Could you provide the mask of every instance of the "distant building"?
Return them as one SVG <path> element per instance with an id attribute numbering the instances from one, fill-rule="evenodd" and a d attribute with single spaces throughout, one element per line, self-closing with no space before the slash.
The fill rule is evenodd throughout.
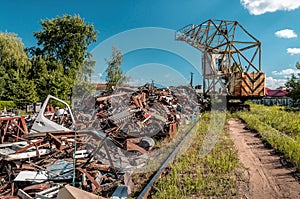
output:
<path id="1" fill-rule="evenodd" d="M 99 83 L 97 84 L 96 85 L 96 90 L 98 91 L 102 91 L 106 90 L 107 86 L 107 84 L 103 83 Z"/>
<path id="2" fill-rule="evenodd" d="M 264 98 L 256 100 L 254 100 L 252 101 L 258 104 L 262 104 L 270 106 L 274 105 L 287 106 L 291 106 L 292 104 L 292 99 L 286 95 L 289 93 L 286 90 L 282 89 L 283 90 L 278 89 L 274 90 L 267 88 L 265 90 L 266 95 Z"/>
<path id="3" fill-rule="evenodd" d="M 280 90 L 278 89 L 274 90 L 267 88 L 265 88 L 265 90 L 266 96 L 271 97 L 278 98 L 282 97 L 286 97 L 288 93 L 286 90 Z"/>

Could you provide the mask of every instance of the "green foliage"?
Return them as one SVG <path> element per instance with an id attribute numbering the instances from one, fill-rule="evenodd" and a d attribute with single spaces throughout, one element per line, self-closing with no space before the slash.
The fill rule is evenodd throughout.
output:
<path id="1" fill-rule="evenodd" d="M 35 87 L 34 81 L 23 77 L 15 76 L 9 81 L 8 82 L 8 91 L 13 94 L 8 96 L 8 99 L 13 100 L 18 106 L 22 106 L 20 107 L 24 109 L 27 104 L 31 104 L 37 101 L 38 101 L 38 99 Z"/>
<path id="2" fill-rule="evenodd" d="M 96 62 L 93 58 L 93 54 L 91 53 L 87 53 L 86 59 L 84 61 L 79 70 L 79 74 L 78 76 L 80 80 L 88 81 L 91 82 L 91 77 L 94 72 L 94 68 L 96 64 Z"/>
<path id="3" fill-rule="evenodd" d="M 6 88 L 7 82 L 9 78 L 8 73 L 6 73 L 6 70 L 4 66 L 0 65 L 0 99 L 2 99 L 6 98 L 7 89 Z"/>
<path id="4" fill-rule="evenodd" d="M 288 80 L 285 85 L 290 92 L 288 93 L 288 97 L 289 96 L 294 100 L 296 100 L 300 98 L 300 74 L 292 74 L 291 78 L 289 79 Z M 300 69 L 300 64 L 298 61 L 296 64 L 296 67 L 299 71 Z"/>
<path id="5" fill-rule="evenodd" d="M 49 57 L 45 56 L 34 56 L 32 59 L 33 69 L 31 75 L 37 88 L 37 92 L 39 96 L 40 101 L 44 101 L 49 94 L 59 98 L 61 99 L 65 99 L 71 94 L 72 82 L 71 78 L 65 75 L 63 71 L 64 71 L 62 63 L 58 61 L 50 59 Z"/>
<path id="6" fill-rule="evenodd" d="M 12 101 L 0 101 L 0 110 L 4 110 L 2 109 L 6 108 L 6 110 L 10 110 L 16 108 L 17 107 L 15 103 Z"/>
<path id="7" fill-rule="evenodd" d="M 48 56 L 56 61 L 61 62 L 63 69 L 62 73 L 71 78 L 72 82 L 71 81 L 72 85 L 77 76 L 77 73 L 81 65 L 83 64 L 85 56 L 87 53 L 87 46 L 93 42 L 95 42 L 97 38 L 97 31 L 94 30 L 94 26 L 86 23 L 79 15 L 70 16 L 72 15 L 63 15 L 62 17 L 58 16 L 53 19 L 48 19 L 41 21 L 41 24 L 43 29 L 39 31 L 34 33 L 34 35 L 38 41 L 38 45 L 43 46 L 41 53 Z"/>
<path id="8" fill-rule="evenodd" d="M 196 136 L 194 137 L 191 145 L 184 155 L 183 155 L 172 163 L 167 170 L 167 175 L 160 178 L 154 187 L 156 192 L 153 198 L 203 198 L 207 197 L 228 198 L 234 197 L 237 191 L 236 190 L 237 179 L 240 174 L 237 169 L 240 165 L 237 156 L 237 152 L 232 141 L 228 138 L 224 130 L 220 139 L 210 153 L 203 157 L 199 155 L 199 152 L 202 147 L 202 142 L 207 132 L 211 117 L 210 114 L 205 114 L 201 119 L 197 131 L 194 132 Z"/>
<path id="9" fill-rule="evenodd" d="M 92 94 L 96 91 L 96 87 L 95 84 L 82 80 L 79 80 L 78 82 L 77 80 L 73 88 L 73 93 L 72 97 L 74 98 L 81 99 L 83 95 L 87 94 L 86 93 Z"/>
<path id="10" fill-rule="evenodd" d="M 123 56 L 121 52 L 118 48 L 114 47 L 112 47 L 112 56 L 110 60 L 107 60 L 108 67 L 106 71 L 107 73 L 106 81 L 107 81 L 108 88 L 111 89 L 117 85 L 121 85 L 123 83 L 128 79 L 124 73 L 123 75 L 123 71 L 120 67 L 121 63 L 122 65 L 122 60 Z"/>
<path id="11" fill-rule="evenodd" d="M 19 106 L 25 107 L 26 104 L 30 104 L 39 100 L 43 101 L 49 93 L 50 94 L 62 99 L 68 98 L 72 93 L 72 88 L 81 70 L 84 75 L 85 80 L 90 79 L 95 65 L 95 61 L 91 59 L 91 55 L 87 53 L 87 46 L 96 40 L 98 32 L 94 30 L 94 26 L 86 23 L 79 15 L 69 16 L 71 15 L 64 15 L 61 17 L 57 17 L 53 19 L 48 19 L 41 21 L 42 30 L 34 33 L 40 47 L 34 47 L 27 50 L 27 56 L 24 45 L 21 40 L 16 34 L 6 33 L 0 33 L 0 100 L 13 100 Z M 84 61 L 86 55 L 88 59 Z"/>
<path id="12" fill-rule="evenodd" d="M 36 102 L 38 98 L 35 89 L 34 82 L 28 78 L 28 73 L 32 66 L 30 60 L 26 54 L 24 45 L 21 40 L 16 34 L 8 33 L 0 33 L 0 87 L 0 98 L 3 100 L 12 100 L 19 106 L 23 106 L 28 103 Z"/>
<path id="13" fill-rule="evenodd" d="M 75 82 L 75 84 L 73 88 L 73 93 L 72 97 L 75 98 L 80 98 L 86 93 L 92 94 L 93 93 L 96 91 L 96 86 L 91 81 L 91 76 L 94 72 L 94 66 L 96 65 L 96 61 L 93 59 L 93 55 L 90 53 L 88 53 L 86 58 L 79 70 L 78 74 L 78 78 Z"/>
<path id="14" fill-rule="evenodd" d="M 31 75 L 37 86 L 37 91 L 42 101 L 50 94 L 61 99 L 65 99 L 72 95 L 73 86 L 76 84 L 76 79 L 82 87 L 81 81 L 83 77 L 89 77 L 91 80 L 91 76 L 95 62 L 92 58 L 91 54 L 87 54 L 87 46 L 93 42 L 95 42 L 97 37 L 97 31 L 94 30 L 94 26 L 86 23 L 79 15 L 64 15 L 61 17 L 58 16 L 53 19 L 48 19 L 41 21 L 43 29 L 33 34 L 36 37 L 41 48 L 33 48 L 29 50 L 32 55 L 32 60 L 34 67 L 31 73 Z M 87 60 L 83 59 L 87 56 Z"/>
<path id="15" fill-rule="evenodd" d="M 19 73 L 23 73 L 21 74 L 28 72 L 31 66 L 31 65 L 30 61 L 25 51 L 25 47 L 21 39 L 22 38 L 17 37 L 17 35 L 12 33 L 0 33 L 0 55 L 1 59 L 0 61 L 0 65 L 5 67 L 6 71 L 10 69 L 17 71 Z"/>
<path id="16" fill-rule="evenodd" d="M 279 109 L 279 107 L 265 107 L 261 105 L 251 105 L 251 112 L 238 112 L 237 115 L 247 123 L 248 128 L 258 131 L 259 134 L 274 148 L 278 151 L 283 153 L 287 159 L 293 163 L 297 168 L 300 172 L 300 146 L 299 123 L 300 113 L 289 113 Z"/>
<path id="17" fill-rule="evenodd" d="M 299 136 L 300 128 L 300 113 L 298 112 L 288 112 L 284 110 L 282 110 L 282 108 L 278 106 L 273 106 L 269 107 L 261 105 L 251 104 L 251 114 L 255 114 L 256 117 L 262 122 L 281 132 L 286 134 L 294 138 L 294 137 Z"/>
<path id="18" fill-rule="evenodd" d="M 48 104 L 54 107 L 54 108 L 57 107 L 62 108 L 66 108 L 66 105 L 63 103 L 53 99 L 50 99 L 48 102 Z M 70 107 L 70 101 L 68 100 L 64 100 L 64 102 L 66 102 Z"/>

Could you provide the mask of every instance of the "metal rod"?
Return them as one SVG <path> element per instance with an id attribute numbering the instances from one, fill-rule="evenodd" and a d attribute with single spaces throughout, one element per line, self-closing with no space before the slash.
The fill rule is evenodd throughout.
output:
<path id="1" fill-rule="evenodd" d="M 76 159 L 75 157 L 77 148 L 76 150 L 76 129 L 74 129 L 74 148 L 73 163 L 73 173 L 72 186 L 76 187 L 75 186 L 76 172 Z"/>
<path id="2" fill-rule="evenodd" d="M 200 116 L 197 121 L 196 120 L 191 128 L 181 141 L 174 150 L 168 157 L 160 167 L 150 181 L 143 190 L 138 197 L 138 199 L 143 199 L 145 196 L 162 172 L 168 165 L 175 156 L 188 136 L 189 136 L 194 128 L 198 123 L 200 120 Z"/>

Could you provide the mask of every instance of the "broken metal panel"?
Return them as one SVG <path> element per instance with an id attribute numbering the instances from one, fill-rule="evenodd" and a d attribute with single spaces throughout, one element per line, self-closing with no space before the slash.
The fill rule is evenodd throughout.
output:
<path id="1" fill-rule="evenodd" d="M 89 150 L 77 150 L 75 153 L 75 158 L 77 159 L 82 158 L 86 158 L 90 155 L 88 151 Z"/>
<path id="2" fill-rule="evenodd" d="M 75 187 L 68 185 L 67 185 L 58 191 L 57 199 L 67 199 L 65 198 L 72 199 L 105 199 L 105 198 L 96 195 L 85 191 Z"/>
<path id="3" fill-rule="evenodd" d="M 11 154 L 14 154 L 15 152 L 16 151 L 10 148 L 1 148 L 0 151 L 0 156 L 1 158 L 6 157 Z"/>
<path id="4" fill-rule="evenodd" d="M 62 159 L 63 160 L 58 160 L 54 162 L 53 162 L 46 166 L 47 171 L 49 171 L 49 178 L 64 179 L 71 179 L 72 177 L 72 175 L 71 170 L 72 172 L 74 167 L 73 162 L 69 162 Z"/>
<path id="5" fill-rule="evenodd" d="M 33 199 L 33 197 L 32 197 L 24 191 L 22 189 L 18 189 L 18 191 L 17 195 L 22 199 Z"/>
<path id="6" fill-rule="evenodd" d="M 113 196 L 109 198 L 112 199 L 121 199 L 125 198 L 124 199 L 129 197 L 128 191 L 128 187 L 124 185 L 119 185 L 116 189 L 112 195 Z"/>
<path id="7" fill-rule="evenodd" d="M 37 193 L 35 193 L 35 199 L 51 199 L 56 198 L 62 186 L 59 184 L 50 188 Z"/>
<path id="8" fill-rule="evenodd" d="M 48 176 L 46 172 L 44 171 L 21 171 L 16 177 L 14 180 L 16 182 L 36 182 L 38 183 L 43 182 L 43 181 L 48 179 Z"/>
<path id="9" fill-rule="evenodd" d="M 48 95 L 36 119 L 35 120 L 30 132 L 33 133 L 39 132 L 60 131 L 70 131 L 70 125 L 65 125 L 65 122 L 69 123 L 73 125 L 75 124 L 75 122 L 73 114 L 68 104 L 62 100 L 50 95 Z M 52 100 L 62 103 L 65 106 L 64 109 L 60 109 L 65 111 L 61 114 L 59 114 L 60 112 L 59 111 L 61 110 L 56 111 L 56 113 L 50 111 L 50 113 L 47 113 L 47 106 L 49 106 L 49 101 Z M 47 119 L 47 114 L 49 115 L 48 117 Z"/>
<path id="10" fill-rule="evenodd" d="M 48 149 L 37 149 L 39 150 L 29 152 L 25 152 L 16 154 L 2 155 L 0 154 L 3 159 L 8 161 L 17 160 L 27 159 L 35 157 L 39 157 L 45 155 L 46 155 L 52 152 L 52 150 Z"/>

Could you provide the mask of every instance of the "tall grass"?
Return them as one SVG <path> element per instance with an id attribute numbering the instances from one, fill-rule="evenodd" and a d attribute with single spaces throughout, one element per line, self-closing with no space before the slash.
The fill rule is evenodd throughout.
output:
<path id="1" fill-rule="evenodd" d="M 256 130 L 269 144 L 278 151 L 284 154 L 287 159 L 296 166 L 297 170 L 300 171 L 300 144 L 299 135 L 300 131 L 295 131 L 296 128 L 288 125 L 300 125 L 298 122 L 300 121 L 293 121 L 299 115 L 294 115 L 294 113 L 284 113 L 276 107 L 266 107 L 254 105 L 250 112 L 240 112 L 236 114 L 247 123 L 247 127 L 251 129 Z M 276 122 L 285 123 L 283 124 L 277 124 Z M 299 126 L 296 127 L 299 128 Z"/>
<path id="2" fill-rule="evenodd" d="M 300 136 L 300 112 L 288 112 L 282 109 L 281 107 L 277 106 L 271 106 L 269 107 L 261 105 L 251 104 L 251 114 L 255 114 L 261 122 L 263 122 L 280 131 L 294 138 Z"/>

